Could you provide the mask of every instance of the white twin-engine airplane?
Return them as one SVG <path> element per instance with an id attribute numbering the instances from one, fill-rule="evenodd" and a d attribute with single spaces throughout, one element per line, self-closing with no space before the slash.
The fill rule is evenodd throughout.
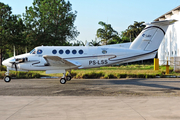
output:
<path id="1" fill-rule="evenodd" d="M 177 20 L 166 20 L 164 21 L 152 22 L 146 25 L 145 29 L 144 29 L 132 43 L 128 43 L 112 45 L 108 45 L 95 47 L 89 46 L 40 46 L 35 48 L 29 53 L 24 54 L 15 56 L 5 60 L 1 63 L 5 66 L 7 66 L 7 70 L 6 75 L 4 79 L 5 82 L 10 82 L 11 78 L 9 75 L 9 70 L 26 71 L 46 71 L 47 74 L 54 73 L 63 73 L 63 77 L 59 80 L 61 84 L 65 84 L 66 82 L 71 80 L 70 71 L 72 69 L 78 69 L 91 68 L 111 65 L 114 64 L 120 64 L 130 62 L 154 58 L 161 42 L 164 36 L 169 25 L 175 22 Z M 66 74 L 67 70 L 69 73 L 67 77 Z"/>

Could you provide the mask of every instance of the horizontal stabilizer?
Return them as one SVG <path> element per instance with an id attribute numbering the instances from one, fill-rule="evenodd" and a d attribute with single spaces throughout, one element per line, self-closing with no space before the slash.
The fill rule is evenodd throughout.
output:
<path id="1" fill-rule="evenodd" d="M 160 26 L 169 25 L 170 25 L 177 21 L 178 20 L 164 20 L 162 21 L 156 21 L 149 23 L 151 24 Z"/>

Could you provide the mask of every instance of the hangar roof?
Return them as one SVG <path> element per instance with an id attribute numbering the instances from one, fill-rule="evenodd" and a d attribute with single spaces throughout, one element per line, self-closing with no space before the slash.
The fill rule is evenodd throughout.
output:
<path id="1" fill-rule="evenodd" d="M 155 21 L 159 21 L 164 20 L 169 17 L 170 14 L 170 16 L 180 11 L 180 4 L 179 6 L 170 11 L 159 17 L 154 20 Z"/>

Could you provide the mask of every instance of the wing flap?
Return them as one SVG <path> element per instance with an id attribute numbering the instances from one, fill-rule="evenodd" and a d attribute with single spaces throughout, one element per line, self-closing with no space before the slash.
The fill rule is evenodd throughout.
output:
<path id="1" fill-rule="evenodd" d="M 78 62 L 70 60 L 72 61 L 69 61 L 57 56 L 50 56 L 46 55 L 42 57 L 47 61 L 47 63 L 51 66 L 55 66 L 59 67 L 57 66 L 62 67 L 78 67 L 82 65 Z"/>

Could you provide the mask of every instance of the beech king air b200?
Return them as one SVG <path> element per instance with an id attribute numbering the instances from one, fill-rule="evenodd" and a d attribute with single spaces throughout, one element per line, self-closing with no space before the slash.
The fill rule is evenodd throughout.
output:
<path id="1" fill-rule="evenodd" d="M 95 47 L 89 46 L 40 46 L 35 48 L 29 53 L 24 54 L 15 56 L 5 60 L 1 63 L 6 66 L 7 66 L 7 70 L 6 75 L 4 79 L 5 82 L 10 82 L 11 78 L 9 75 L 9 70 L 26 71 L 46 71 L 47 74 L 54 73 L 64 73 L 60 81 L 61 84 L 65 84 L 66 82 L 71 80 L 70 74 L 66 77 L 66 72 L 72 69 L 78 69 L 91 68 L 111 65 L 116 64 L 120 64 L 130 62 L 154 58 L 156 54 L 160 44 L 164 36 L 169 25 L 173 24 L 177 20 L 164 20 L 166 21 L 161 21 L 148 23 L 144 29 L 132 43 L 119 44 L 113 45 L 108 45 Z M 123 46 L 129 46 L 127 47 L 121 47 Z"/>

